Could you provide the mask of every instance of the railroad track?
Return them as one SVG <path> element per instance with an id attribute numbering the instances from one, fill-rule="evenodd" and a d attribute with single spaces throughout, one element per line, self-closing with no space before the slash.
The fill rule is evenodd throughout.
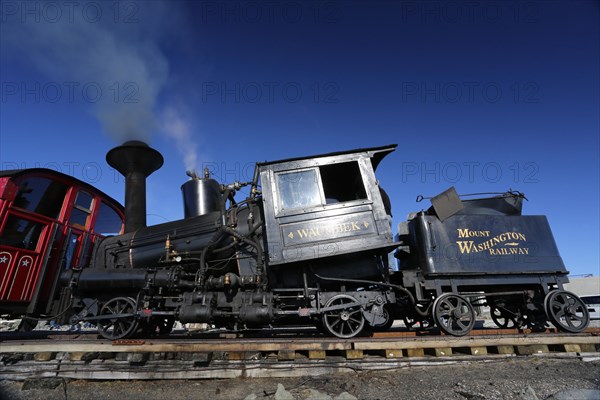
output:
<path id="1" fill-rule="evenodd" d="M 198 379 L 209 378 L 310 376 L 361 370 L 391 369 L 419 365 L 500 360 L 506 358 L 524 356 L 557 357 L 577 357 L 589 360 L 600 360 L 600 328 L 591 328 L 580 334 L 565 334 L 552 331 L 537 333 L 525 331 L 490 329 L 474 331 L 466 337 L 437 336 L 429 331 L 421 332 L 392 331 L 344 340 L 335 338 L 317 336 L 309 332 L 280 331 L 277 335 L 267 336 L 263 334 L 252 337 L 252 332 L 239 335 L 218 333 L 153 339 L 109 341 L 97 339 L 95 334 L 47 334 L 46 338 L 34 337 L 26 340 L 0 336 L 0 379 L 21 380 L 33 377 L 56 377 L 80 379 Z"/>

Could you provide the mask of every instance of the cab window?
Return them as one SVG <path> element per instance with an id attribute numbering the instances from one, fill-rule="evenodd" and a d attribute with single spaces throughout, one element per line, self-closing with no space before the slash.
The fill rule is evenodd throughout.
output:
<path id="1" fill-rule="evenodd" d="M 347 162 L 338 164 L 324 165 L 319 168 L 326 200 L 328 204 L 339 202 L 345 202 L 363 199 L 367 199 L 367 196 L 359 167 L 358 162 Z"/>
<path id="2" fill-rule="evenodd" d="M 277 185 L 279 192 L 281 210 L 300 208 L 368 199 L 359 165 L 357 161 L 348 162 L 326 165 L 313 169 L 291 172 L 277 173 Z"/>
<path id="3" fill-rule="evenodd" d="M 313 206 L 321 204 L 321 199 L 316 170 L 312 169 L 303 171 L 280 173 L 277 176 L 277 184 L 281 201 L 281 206 L 282 210 Z"/>

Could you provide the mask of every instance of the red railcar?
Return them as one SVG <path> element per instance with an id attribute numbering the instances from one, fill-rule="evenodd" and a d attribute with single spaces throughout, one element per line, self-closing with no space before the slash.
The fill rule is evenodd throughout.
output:
<path id="1" fill-rule="evenodd" d="M 61 272 L 67 269 L 85 268 L 89 264 L 94 243 L 101 237 L 123 233 L 124 209 L 118 202 L 92 186 L 75 178 L 52 170 L 38 168 L 20 170 L 0 171 L 0 317 L 20 317 L 27 316 L 35 318 L 54 315 L 60 311 L 58 281 Z M 35 326 L 35 319 L 25 319 L 21 327 L 26 330 Z"/>

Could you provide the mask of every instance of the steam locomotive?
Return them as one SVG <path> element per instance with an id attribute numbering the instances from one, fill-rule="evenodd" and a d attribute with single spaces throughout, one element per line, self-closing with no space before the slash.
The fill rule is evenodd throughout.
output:
<path id="1" fill-rule="evenodd" d="M 329 335 L 347 339 L 368 331 L 390 328 L 394 320 L 403 319 L 408 327 L 434 325 L 449 335 L 464 336 L 475 326 L 477 306 L 490 306 L 491 317 L 499 327 L 526 327 L 543 330 L 548 321 L 566 332 L 582 332 L 590 322 L 587 308 L 575 294 L 563 290 L 568 276 L 545 216 L 521 216 L 524 195 L 515 191 L 481 198 L 461 199 L 452 188 L 432 198 L 430 208 L 412 214 L 392 233 L 391 202 L 376 178 L 375 171 L 384 157 L 395 150 L 395 145 L 257 163 L 252 181 L 220 184 L 205 170 L 200 176 L 191 170 L 189 180 L 182 185 L 185 219 L 146 227 L 145 179 L 163 165 L 162 155 L 142 142 L 130 141 L 107 152 L 107 162 L 126 177 L 125 208 L 90 185 L 51 171 L 11 171 L 0 174 L 0 315 L 24 315 L 24 321 L 42 317 L 75 324 L 82 321 L 94 323 L 103 337 L 113 340 L 142 335 L 168 334 L 176 323 L 206 323 L 229 329 L 262 328 L 290 322 L 315 326 Z M 48 182 L 39 189 L 32 174 L 41 174 Z M 242 201 L 234 196 L 245 186 L 250 194 Z"/>

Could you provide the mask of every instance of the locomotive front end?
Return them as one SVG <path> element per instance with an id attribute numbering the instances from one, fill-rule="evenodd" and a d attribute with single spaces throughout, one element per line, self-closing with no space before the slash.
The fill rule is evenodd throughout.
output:
<path id="1" fill-rule="evenodd" d="M 256 206 L 257 200 L 235 203 L 234 193 L 248 183 L 221 185 L 210 177 L 207 170 L 201 179 L 193 171 L 188 173 L 191 179 L 181 186 L 185 219 L 147 227 L 145 220 L 145 178 L 162 165 L 162 156 L 143 142 L 127 142 L 109 152 L 106 160 L 126 177 L 125 202 L 125 234 L 106 238 L 95 247 L 91 267 L 64 273 L 63 282 L 67 283 L 75 297 L 74 308 L 77 312 L 71 321 L 86 320 L 97 322 L 101 334 L 112 339 L 129 336 L 141 330 L 147 333 L 168 331 L 176 319 L 182 322 L 210 322 L 227 319 L 248 323 L 269 322 L 273 317 L 272 295 L 262 293 L 263 285 L 262 244 L 260 240 L 261 210 Z"/>

